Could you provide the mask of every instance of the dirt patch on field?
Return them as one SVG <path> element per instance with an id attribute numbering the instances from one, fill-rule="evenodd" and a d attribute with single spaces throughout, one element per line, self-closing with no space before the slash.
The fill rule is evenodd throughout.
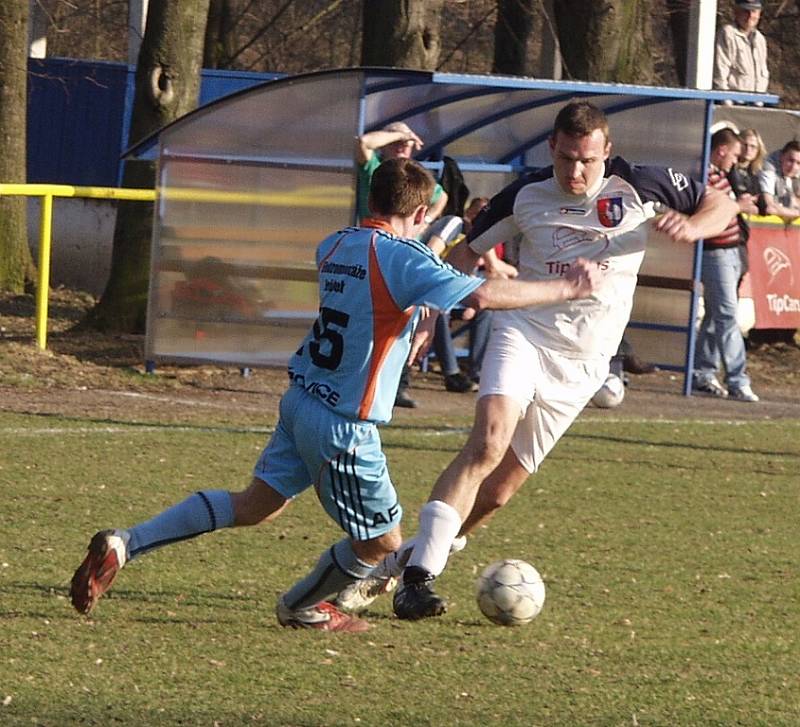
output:
<path id="1" fill-rule="evenodd" d="M 87 294 L 59 288 L 51 294 L 48 350 L 42 353 L 35 348 L 34 300 L 32 296 L 0 296 L 0 410 L 106 421 L 145 422 L 151 421 L 232 426 L 262 426 L 275 421 L 277 402 L 287 383 L 283 369 L 261 369 L 244 378 L 237 368 L 208 366 L 163 366 L 153 375 L 144 374 L 143 337 L 103 335 L 72 330 L 95 301 Z M 644 376 L 632 376 L 623 405 L 615 410 L 587 409 L 584 416 L 621 418 L 706 419 L 775 419 L 800 417 L 800 348 L 780 345 L 749 351 L 749 362 L 754 388 L 763 399 L 758 405 L 682 396 L 682 376 L 663 371 Z M 474 405 L 474 394 L 446 393 L 438 373 L 414 373 L 412 393 L 420 407 L 413 410 L 395 410 L 396 423 L 469 416 Z"/>

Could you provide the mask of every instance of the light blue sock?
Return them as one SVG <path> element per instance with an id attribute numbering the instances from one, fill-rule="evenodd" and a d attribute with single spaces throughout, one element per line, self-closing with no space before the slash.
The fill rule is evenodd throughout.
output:
<path id="1" fill-rule="evenodd" d="M 196 493 L 152 518 L 129 529 L 128 558 L 133 559 L 156 548 L 219 529 L 234 525 L 234 514 L 230 493 L 222 490 L 211 490 Z"/>
<path id="2" fill-rule="evenodd" d="M 365 563 L 356 556 L 349 539 L 343 539 L 322 553 L 313 571 L 307 576 L 293 585 L 283 597 L 284 603 L 292 610 L 307 608 L 329 598 L 354 581 L 365 579 L 376 567 Z"/>

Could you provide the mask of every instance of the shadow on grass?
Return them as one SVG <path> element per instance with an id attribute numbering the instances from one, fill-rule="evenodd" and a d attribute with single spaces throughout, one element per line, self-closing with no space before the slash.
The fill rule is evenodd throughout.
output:
<path id="1" fill-rule="evenodd" d="M 765 449 L 717 446 L 700 443 L 672 442 L 645 440 L 627 437 L 596 434 L 568 433 L 568 437 L 581 440 L 607 442 L 614 444 L 624 444 L 669 449 L 686 449 L 694 451 L 701 451 L 715 453 L 786 457 L 800 459 L 800 452 L 780 451 Z"/>
<path id="2" fill-rule="evenodd" d="M 237 612 L 249 612 L 256 611 L 260 614 L 264 603 L 272 600 L 271 594 L 263 599 L 252 594 L 237 595 L 210 591 L 200 591 L 187 595 L 187 590 L 151 590 L 116 588 L 103 597 L 103 602 L 121 601 L 141 606 L 160 605 L 176 609 L 187 607 L 198 608 L 218 608 L 223 605 L 226 610 Z M 30 596 L 60 597 L 69 600 L 69 588 L 65 586 L 39 583 L 18 581 L 0 587 L 0 600 L 6 605 L 21 597 Z M 168 616 L 148 615 L 133 618 L 144 623 L 169 623 L 228 622 L 219 618 L 203 620 L 191 617 L 179 618 L 173 613 Z M 6 610 L 0 610 L 0 620 L 24 617 L 41 618 L 52 618 L 53 614 L 21 609 L 17 607 Z"/>
<path id="3" fill-rule="evenodd" d="M 92 424 L 100 426 L 113 426 L 126 427 L 134 429 L 156 429 L 215 433 L 240 434 L 259 434 L 263 435 L 272 433 L 275 427 L 246 427 L 203 425 L 198 425 L 176 422 L 168 423 L 157 421 L 133 421 L 108 418 L 73 416 L 61 413 L 43 412 L 24 412 L 14 411 L 9 413 L 39 418 L 50 421 L 54 420 L 82 424 Z"/>
<path id="4" fill-rule="evenodd" d="M 18 295 L 0 299 L 0 316 L 6 316 L 20 318 L 31 318 L 35 316 L 36 310 L 36 302 L 33 295 Z M 85 315 L 86 311 L 69 303 L 62 304 L 51 300 L 48 304 L 48 318 L 79 322 Z"/>

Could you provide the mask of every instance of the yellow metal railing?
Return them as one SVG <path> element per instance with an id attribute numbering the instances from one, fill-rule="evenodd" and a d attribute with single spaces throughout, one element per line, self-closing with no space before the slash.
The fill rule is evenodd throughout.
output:
<path id="1" fill-rule="evenodd" d="M 36 299 L 36 343 L 39 350 L 46 350 L 47 341 L 48 302 L 53 206 L 53 197 L 107 199 L 149 201 L 155 201 L 155 191 L 146 189 L 131 189 L 100 187 L 79 187 L 67 185 L 45 184 L 18 184 L 0 183 L 0 195 L 11 196 L 42 197 L 40 217 L 39 240 L 38 251 L 39 257 Z"/>

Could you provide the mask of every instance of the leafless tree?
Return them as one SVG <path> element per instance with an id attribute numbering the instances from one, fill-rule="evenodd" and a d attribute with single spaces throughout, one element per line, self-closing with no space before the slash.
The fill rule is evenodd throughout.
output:
<path id="1" fill-rule="evenodd" d="M 441 48 L 440 26 L 443 0 L 369 0 L 363 4 L 363 33 L 361 63 L 366 66 L 381 66 L 426 69 L 436 69 Z"/>
<path id="2" fill-rule="evenodd" d="M 0 181 L 10 183 L 26 183 L 26 77 L 28 22 L 28 2 L 19 1 L 0 3 Z M 22 292 L 25 284 L 33 278 L 33 266 L 27 242 L 26 223 L 26 199 L 19 197 L 0 196 L 0 291 Z"/>
<path id="3" fill-rule="evenodd" d="M 200 70 L 209 0 L 150 0 L 147 23 L 136 72 L 136 86 L 129 141 L 135 143 L 196 107 L 199 89 Z M 152 228 L 152 211 L 145 202 L 122 202 L 118 209 L 113 245 L 111 273 L 103 297 L 87 318 L 89 324 L 100 329 L 132 333 L 144 332 L 149 281 L 149 265 Z M 122 186 L 136 188 L 153 188 L 155 181 L 154 167 L 149 161 L 126 162 Z"/>

